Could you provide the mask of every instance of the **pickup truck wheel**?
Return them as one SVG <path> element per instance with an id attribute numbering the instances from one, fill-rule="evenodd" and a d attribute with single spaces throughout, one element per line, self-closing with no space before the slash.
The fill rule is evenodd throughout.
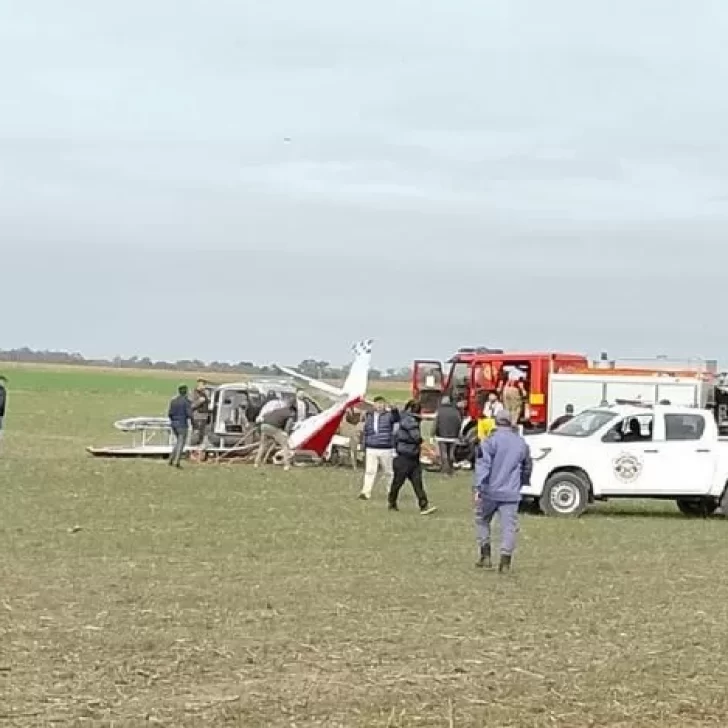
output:
<path id="1" fill-rule="evenodd" d="M 587 508 L 589 496 L 589 488 L 583 477 L 575 473 L 569 472 L 560 472 L 550 476 L 546 482 L 543 493 L 539 500 L 542 511 L 548 516 L 579 517 Z"/>
<path id="2" fill-rule="evenodd" d="M 676 501 L 679 511 L 684 515 L 691 517 L 706 517 L 712 515 L 718 507 L 718 500 L 712 497 L 695 497 L 693 498 L 680 498 Z"/>

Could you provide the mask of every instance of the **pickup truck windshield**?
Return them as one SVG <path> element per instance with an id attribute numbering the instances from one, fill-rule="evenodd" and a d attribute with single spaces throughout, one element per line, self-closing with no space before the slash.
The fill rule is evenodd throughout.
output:
<path id="1" fill-rule="evenodd" d="M 550 433 L 554 435 L 583 438 L 588 437 L 598 431 L 605 425 L 616 417 L 616 413 L 606 410 L 587 410 L 582 412 Z"/>

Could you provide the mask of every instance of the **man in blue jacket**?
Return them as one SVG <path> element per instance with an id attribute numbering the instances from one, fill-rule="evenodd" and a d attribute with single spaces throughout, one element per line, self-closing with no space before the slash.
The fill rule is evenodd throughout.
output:
<path id="1" fill-rule="evenodd" d="M 518 508 L 521 498 L 521 488 L 530 481 L 532 465 L 529 449 L 524 439 L 514 430 L 508 410 L 503 410 L 497 414 L 495 419 L 496 429 L 490 437 L 482 441 L 479 447 L 475 465 L 474 488 L 477 539 L 479 548 L 479 559 L 476 565 L 481 568 L 492 568 L 491 547 L 491 523 L 494 516 L 498 512 L 501 525 L 501 542 L 499 572 L 504 572 L 510 569 L 512 557 L 516 544 L 516 536 L 518 529 Z"/>
<path id="2" fill-rule="evenodd" d="M 384 471 L 385 476 L 390 483 L 393 476 L 394 442 L 395 428 L 400 418 L 398 410 L 394 408 L 387 410 L 385 398 L 379 396 L 374 399 L 374 409 L 366 415 L 363 431 L 363 437 L 365 452 L 365 470 L 363 486 L 358 499 L 369 500 L 380 468 Z"/>
<path id="3" fill-rule="evenodd" d="M 169 466 L 181 467 L 181 459 L 184 452 L 190 425 L 193 416 L 191 403 L 188 397 L 188 389 L 186 385 L 181 385 L 178 389 L 178 396 L 171 400 L 169 407 L 168 414 L 172 431 L 175 436 L 175 443 L 169 461 Z"/>

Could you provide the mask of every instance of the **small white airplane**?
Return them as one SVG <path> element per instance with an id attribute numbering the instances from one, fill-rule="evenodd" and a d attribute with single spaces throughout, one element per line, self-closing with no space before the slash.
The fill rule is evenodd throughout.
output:
<path id="1" fill-rule="evenodd" d="M 336 400 L 329 408 L 299 424 L 290 435 L 289 444 L 292 450 L 307 451 L 323 456 L 329 447 L 348 409 L 364 401 L 368 385 L 368 378 L 371 365 L 372 339 L 357 342 L 353 347 L 354 358 L 347 377 L 341 389 L 299 373 L 293 369 L 278 366 L 279 369 L 290 376 L 306 382 L 312 387 L 320 390 Z"/>
<path id="2" fill-rule="evenodd" d="M 371 362 L 372 340 L 363 340 L 352 346 L 354 357 L 347 377 L 341 389 L 308 377 L 288 368 L 278 367 L 284 372 L 327 394 L 334 401 L 331 406 L 298 424 L 290 435 L 289 444 L 291 450 L 311 452 L 323 457 L 334 445 L 348 443 L 348 438 L 341 438 L 343 442 L 338 442 L 337 432 L 348 409 L 363 402 L 366 393 Z M 135 439 L 130 446 L 88 447 L 87 452 L 98 457 L 167 457 L 172 450 L 174 440 L 168 417 L 132 417 L 115 422 L 116 429 L 133 434 Z M 230 435 L 221 419 L 223 410 L 217 409 L 218 415 L 213 415 L 212 434 L 219 434 L 222 440 L 243 438 L 243 433 Z M 240 452 L 242 446 L 249 449 L 250 445 L 229 444 L 224 443 L 213 448 L 214 452 Z M 290 382 L 277 382 L 274 392 L 287 391 L 291 397 L 295 391 Z M 249 385 L 243 382 L 236 385 L 220 385 L 215 391 L 235 390 Z M 215 427 L 215 422 L 223 427 L 219 433 Z M 137 441 L 141 436 L 141 444 Z"/>

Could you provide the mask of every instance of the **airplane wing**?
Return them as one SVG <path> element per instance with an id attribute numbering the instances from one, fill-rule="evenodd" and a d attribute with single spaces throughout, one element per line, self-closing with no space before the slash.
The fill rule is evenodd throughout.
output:
<path id="1" fill-rule="evenodd" d="M 363 399 L 366 392 L 371 359 L 372 340 L 365 340 L 354 345 L 354 360 L 342 389 L 330 388 L 339 391 L 339 400 L 328 408 L 315 416 L 305 420 L 290 434 L 289 445 L 292 450 L 311 451 L 322 457 L 328 448 L 348 409 L 360 403 Z M 311 380 L 311 386 L 318 380 Z"/>
<path id="2" fill-rule="evenodd" d="M 343 390 L 324 382 L 300 373 L 293 369 L 278 365 L 276 367 L 286 374 L 305 382 L 312 387 L 321 391 L 333 397 L 338 398 L 343 395 Z"/>

